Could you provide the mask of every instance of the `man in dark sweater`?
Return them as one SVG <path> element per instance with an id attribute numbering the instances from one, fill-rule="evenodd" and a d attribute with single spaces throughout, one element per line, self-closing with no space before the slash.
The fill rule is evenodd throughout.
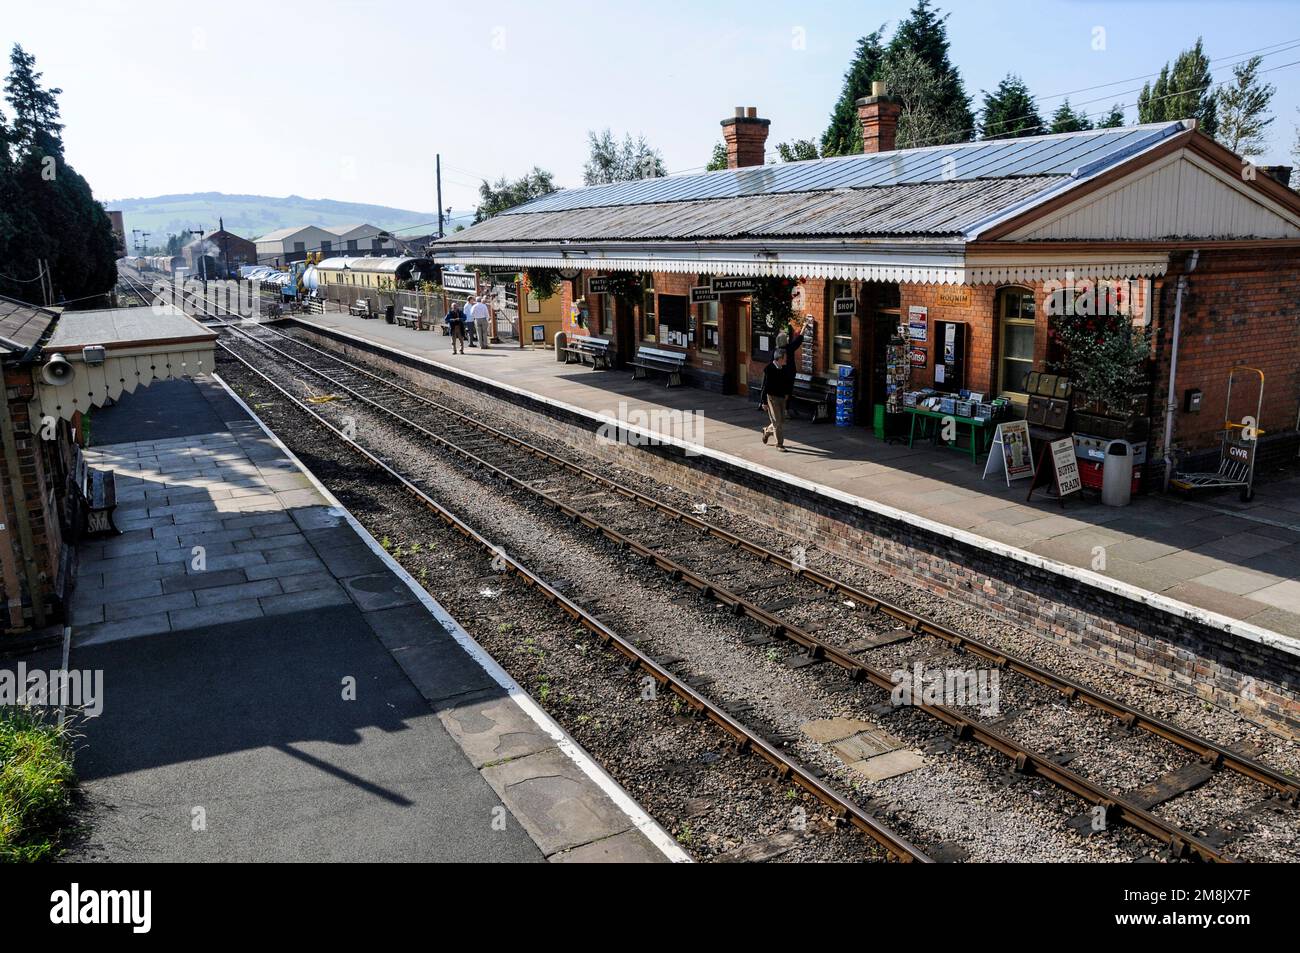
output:
<path id="1" fill-rule="evenodd" d="M 785 452 L 783 430 L 787 400 L 792 391 L 793 377 L 787 373 L 788 356 L 785 348 L 778 348 L 764 371 L 763 389 L 766 407 L 770 421 L 763 431 L 762 439 L 765 444 L 774 436 L 778 450 Z"/>

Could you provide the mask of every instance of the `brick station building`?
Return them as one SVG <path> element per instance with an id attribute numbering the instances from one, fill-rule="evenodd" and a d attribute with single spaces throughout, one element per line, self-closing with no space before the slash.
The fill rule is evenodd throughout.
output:
<path id="1" fill-rule="evenodd" d="M 170 306 L 68 312 L 46 309 L 0 297 L 0 366 L 4 373 L 5 399 L 0 405 L 0 637 L 61 623 L 75 573 L 75 542 L 82 536 L 84 508 L 79 498 L 79 449 L 84 437 L 83 418 L 90 410 L 159 380 L 210 372 L 216 334 Z M 55 375 L 48 372 L 55 361 L 61 370 Z"/>
<path id="2" fill-rule="evenodd" d="M 1300 196 L 1272 176 L 1280 170 L 1257 170 L 1184 121 L 1038 137 L 894 150 L 899 104 L 881 90 L 858 102 L 865 154 L 764 166 L 768 123 L 749 108 L 722 122 L 729 169 L 560 191 L 525 204 L 435 243 L 435 258 L 448 264 L 559 269 L 566 333 L 604 336 L 624 363 L 643 345 L 685 354 L 687 382 L 726 393 L 754 394 L 775 335 L 757 325 L 745 279 L 791 278 L 795 313 L 810 318 L 814 342 L 803 350 L 798 370 L 831 377 L 848 364 L 858 377 L 858 423 L 871 424 L 873 406 L 883 402 L 888 341 L 913 317 L 928 324 L 927 339 L 913 347 L 909 388 L 936 386 L 940 323 L 956 322 L 964 346 L 942 381 L 1025 406 L 1025 372 L 1050 370 L 1049 329 L 1049 296 L 1086 287 L 1125 305 L 1152 331 L 1152 381 L 1147 407 L 1151 460 L 1163 458 L 1166 425 L 1177 449 L 1217 448 L 1230 368 L 1246 364 L 1265 372 L 1262 449 L 1294 459 L 1300 382 Z M 596 277 L 640 275 L 640 295 L 610 295 Z M 1254 410 L 1254 384 L 1238 379 L 1233 401 Z M 1201 391 L 1200 409 L 1188 409 L 1187 392 Z"/>

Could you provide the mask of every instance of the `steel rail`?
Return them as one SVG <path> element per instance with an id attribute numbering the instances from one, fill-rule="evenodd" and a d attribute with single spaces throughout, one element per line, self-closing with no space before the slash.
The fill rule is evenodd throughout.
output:
<path id="1" fill-rule="evenodd" d="M 817 570 L 798 566 L 791 558 L 602 475 L 418 393 L 383 378 L 328 351 L 297 340 L 273 328 L 263 327 L 288 341 L 330 359 L 386 387 L 438 410 L 536 457 L 543 458 L 579 476 L 721 540 L 831 591 L 845 596 L 893 618 L 915 632 L 944 640 L 958 653 L 970 653 L 1107 714 L 1128 728 L 1142 730 L 1192 753 L 1215 769 L 1225 768 L 1271 788 L 1292 804 L 1300 803 L 1300 780 L 1138 709 L 1071 678 L 1048 671 L 1029 660 L 949 628 Z M 312 371 L 311 365 L 284 353 L 285 357 Z"/>
<path id="2" fill-rule="evenodd" d="M 606 647 L 615 650 L 685 701 L 693 710 L 709 718 L 731 737 L 741 751 L 751 753 L 772 765 L 781 779 L 796 784 L 830 807 L 838 820 L 851 824 L 902 862 L 933 862 L 925 852 L 867 812 L 833 786 L 820 779 L 718 705 L 554 587 L 429 496 L 403 474 L 352 439 L 224 343 L 223 349 L 303 412 L 371 464 L 381 469 L 421 504 L 462 535 L 505 562 L 514 574 L 593 635 Z"/>
<path id="3" fill-rule="evenodd" d="M 660 552 L 634 540 L 575 507 L 474 454 L 282 350 L 228 324 L 227 329 L 300 366 L 389 417 L 534 496 L 572 520 L 596 530 L 612 542 L 666 572 L 676 581 L 685 582 L 706 596 L 762 624 L 773 637 L 783 637 L 805 648 L 815 658 L 832 662 L 846 670 L 855 681 L 867 680 L 889 693 L 897 686 L 891 675 L 852 656 L 798 626 L 790 624 L 751 601 L 707 579 Z M 913 706 L 953 728 L 957 740 L 974 740 L 1012 759 L 1018 772 L 1037 774 L 1104 811 L 1105 821 L 1119 820 L 1166 845 L 1175 858 L 1189 857 L 1210 862 L 1228 862 L 1228 858 L 1204 841 L 1145 810 L 1122 795 L 1089 780 L 955 708 L 921 701 Z"/>

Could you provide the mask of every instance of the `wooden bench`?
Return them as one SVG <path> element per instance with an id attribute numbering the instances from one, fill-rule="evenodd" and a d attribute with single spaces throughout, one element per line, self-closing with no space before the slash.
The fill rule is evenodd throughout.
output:
<path id="1" fill-rule="evenodd" d="M 651 370 L 667 374 L 667 387 L 682 385 L 682 373 L 685 363 L 685 354 L 678 352 L 640 346 L 632 363 L 634 370 L 634 379 L 645 379 Z"/>
<path id="2" fill-rule="evenodd" d="M 359 299 L 349 307 L 349 314 L 368 319 L 373 317 L 370 305 L 369 299 Z"/>
<path id="3" fill-rule="evenodd" d="M 420 329 L 421 321 L 421 313 L 418 308 L 410 307 L 403 307 L 400 312 L 396 317 L 396 323 L 401 326 L 413 329 Z"/>
<path id="4" fill-rule="evenodd" d="M 569 364 L 576 360 L 580 363 L 590 363 L 592 369 L 610 369 L 609 354 L 610 340 L 589 336 L 574 336 L 564 349 L 565 355 L 565 363 Z"/>
<path id="5" fill-rule="evenodd" d="M 813 422 L 834 418 L 836 399 L 836 386 L 826 378 L 803 373 L 796 373 L 792 393 L 790 400 L 811 405 Z"/>
<path id="6" fill-rule="evenodd" d="M 73 482 L 80 499 L 82 536 L 89 538 L 121 534 L 115 523 L 116 496 L 115 475 L 112 471 L 91 469 L 86 463 L 79 447 L 75 448 Z"/>

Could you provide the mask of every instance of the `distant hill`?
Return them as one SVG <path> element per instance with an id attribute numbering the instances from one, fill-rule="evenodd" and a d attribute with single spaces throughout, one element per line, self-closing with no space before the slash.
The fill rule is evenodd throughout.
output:
<path id="1" fill-rule="evenodd" d="M 408 233 L 435 231 L 425 223 L 436 222 L 437 212 L 421 212 L 374 205 L 290 196 L 281 198 L 253 195 L 231 195 L 215 192 L 121 199 L 104 203 L 106 208 L 122 210 L 128 243 L 133 230 L 149 231 L 151 245 L 160 243 L 166 235 L 193 229 L 216 230 L 220 216 L 230 232 L 252 239 L 278 229 L 308 224 L 327 226 L 366 223 L 392 230 L 425 225 L 420 229 L 411 228 Z"/>

